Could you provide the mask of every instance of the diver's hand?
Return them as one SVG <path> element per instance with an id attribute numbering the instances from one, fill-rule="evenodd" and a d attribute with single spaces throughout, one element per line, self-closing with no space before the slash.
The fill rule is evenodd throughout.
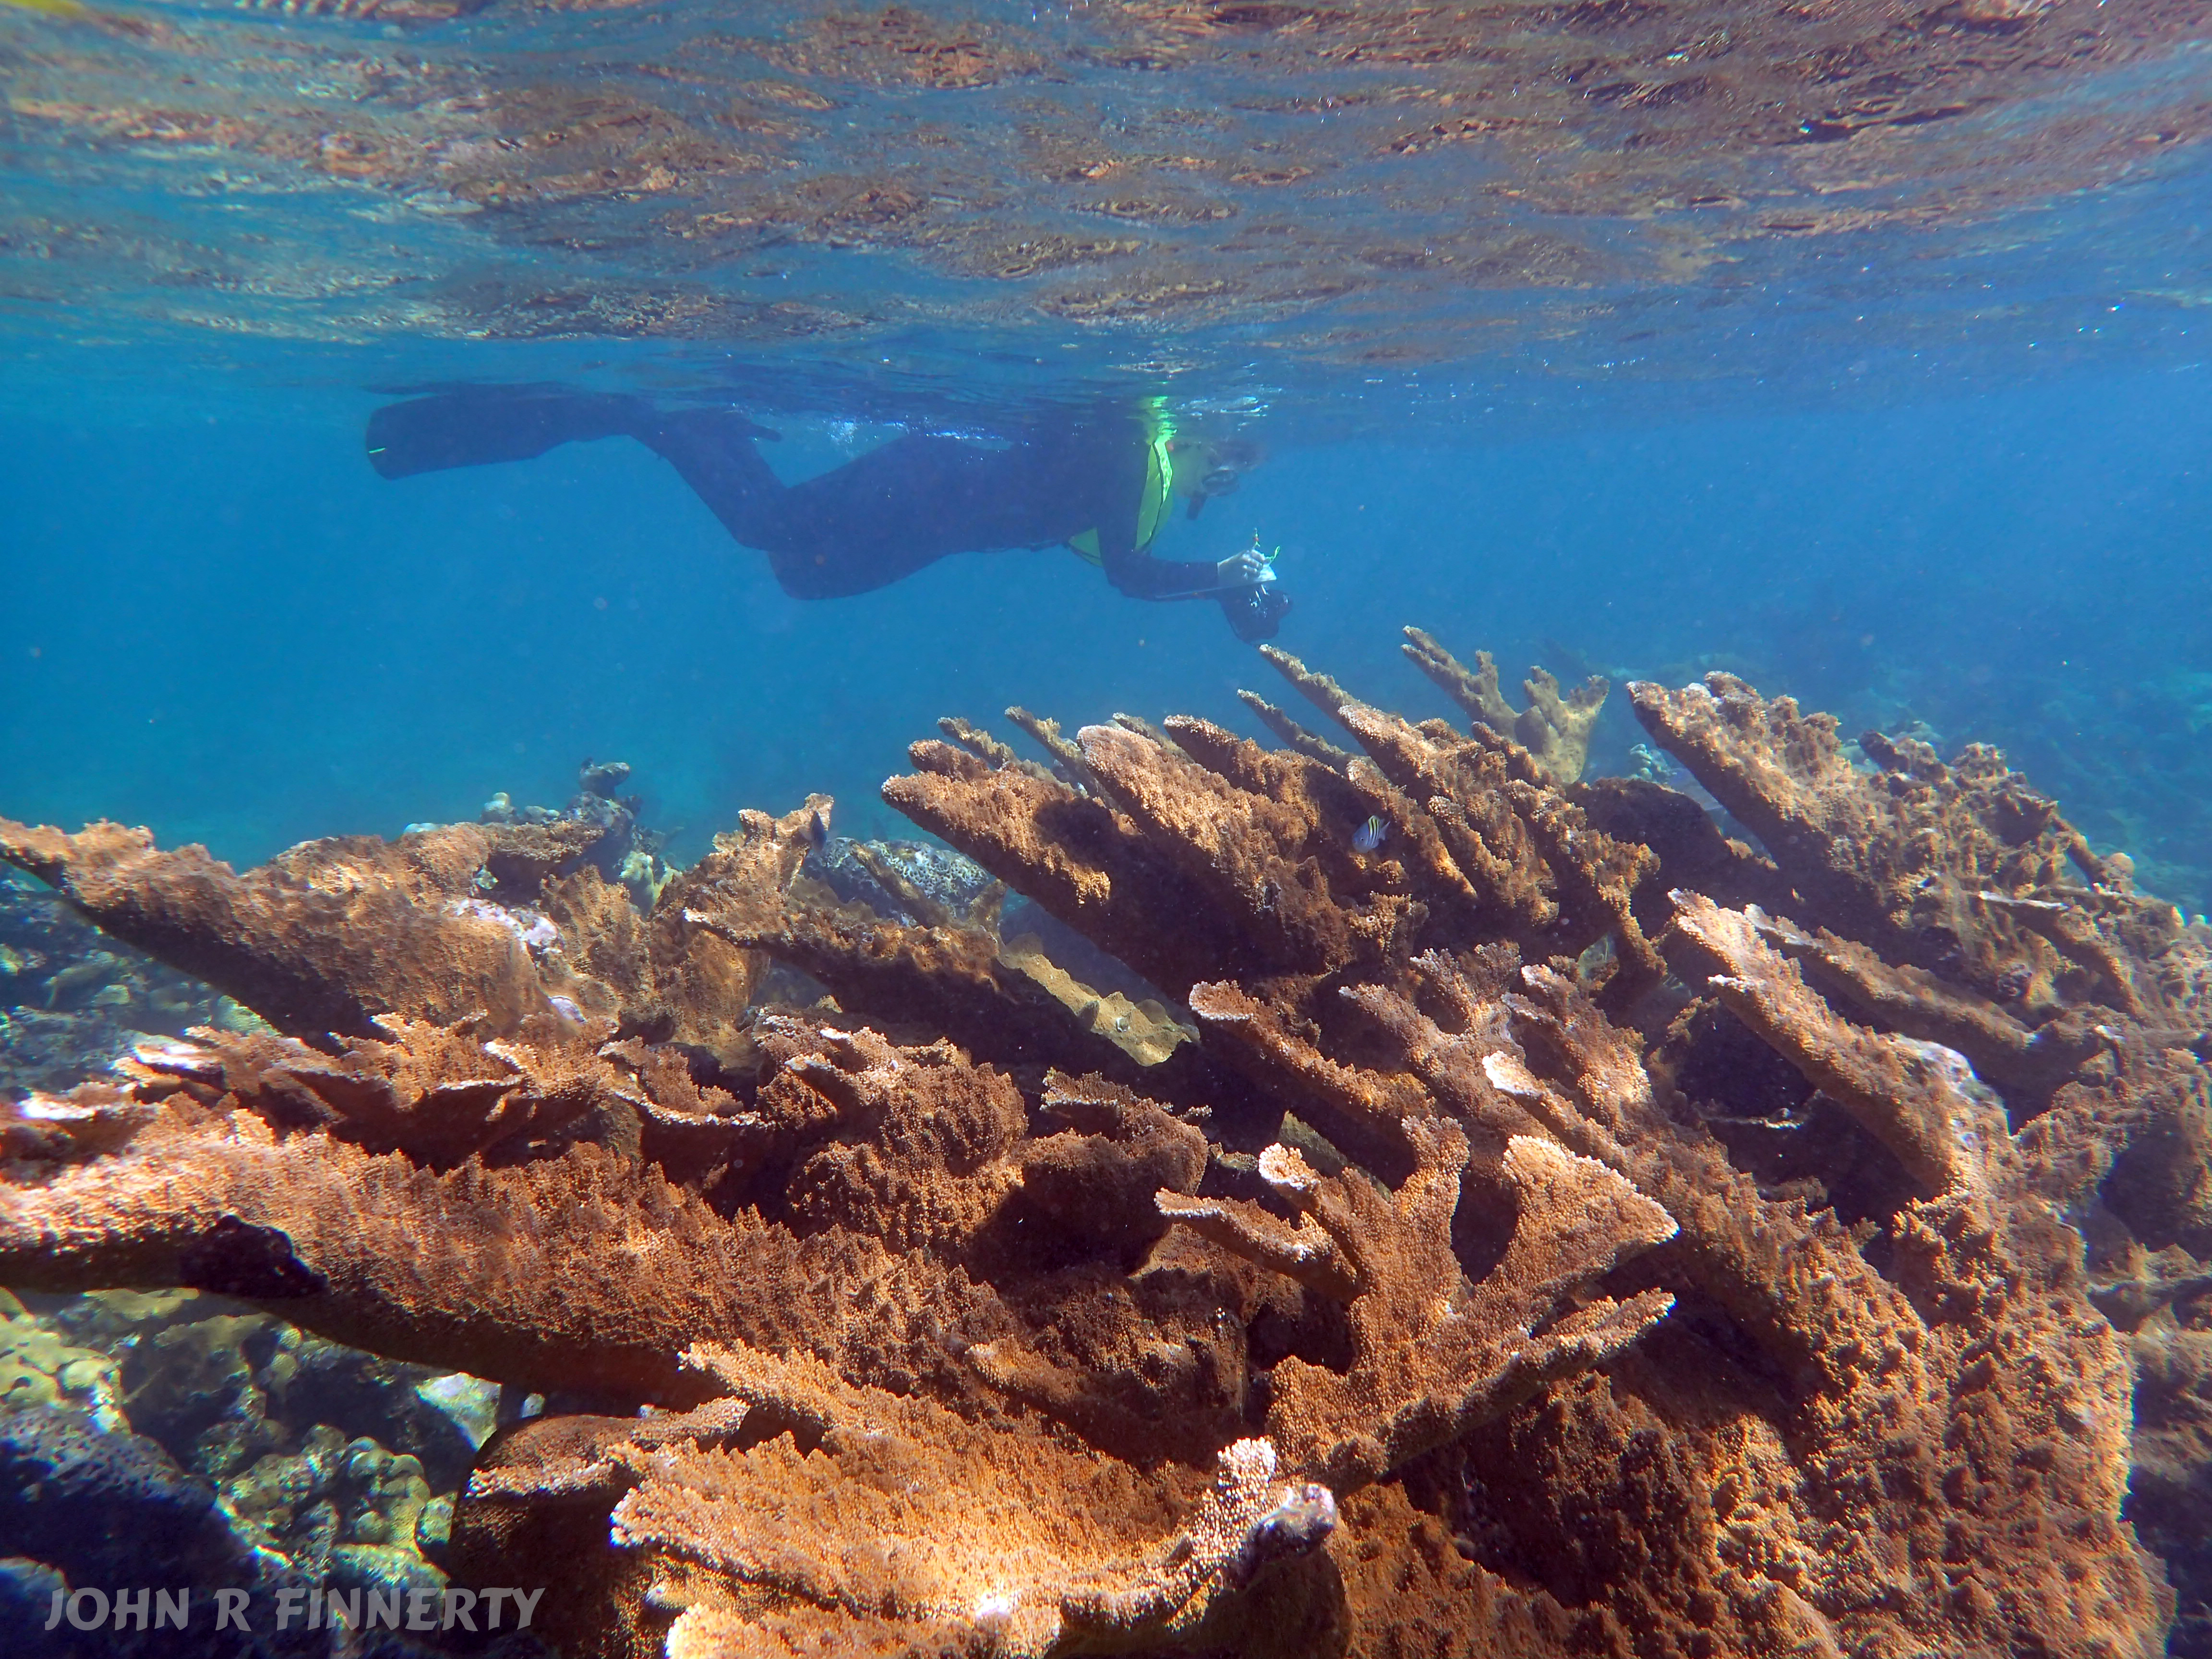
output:
<path id="1" fill-rule="evenodd" d="M 1292 603 L 1281 591 L 1270 571 L 1266 580 L 1257 581 L 1218 593 L 1216 598 L 1232 631 L 1240 641 L 1255 642 L 1273 637 Z"/>
<path id="2" fill-rule="evenodd" d="M 1217 587 L 1222 590 L 1246 589 L 1273 583 L 1278 580 L 1270 561 L 1255 547 L 1219 562 L 1217 566 Z"/>

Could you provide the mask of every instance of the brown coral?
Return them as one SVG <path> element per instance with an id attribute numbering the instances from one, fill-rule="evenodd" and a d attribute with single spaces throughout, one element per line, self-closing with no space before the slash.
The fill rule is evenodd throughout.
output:
<path id="1" fill-rule="evenodd" d="M 1949 766 L 1917 740 L 1866 734 L 1860 748 L 1879 769 L 1869 780 L 1844 754 L 1832 716 L 1801 714 L 1792 699 L 1762 700 L 1739 679 L 1721 673 L 1675 693 L 1644 683 L 1629 687 L 1638 717 L 1728 810 L 1759 836 L 1805 902 L 1807 920 L 2039 1020 L 2071 1006 L 2101 1004 L 2141 1019 L 2163 1002 L 2154 968 L 2180 941 L 2182 921 L 2172 908 L 2134 896 L 2125 860 L 2097 859 L 2082 836 L 1992 750 L 1972 744 Z"/>
<path id="2" fill-rule="evenodd" d="M 1502 1259 L 1478 1287 L 1463 1288 L 1450 1229 L 1468 1147 L 1466 1134 L 1450 1120 L 1409 1119 L 1401 1126 L 1415 1150 L 1416 1168 L 1394 1194 L 1382 1193 L 1364 1176 L 1318 1176 L 1295 1150 L 1276 1144 L 1260 1155 L 1260 1176 L 1299 1217 L 1291 1227 L 1249 1201 L 1192 1200 L 1163 1191 L 1158 1201 L 1168 1216 L 1266 1267 L 1349 1304 L 1354 1361 L 1345 1374 L 1289 1356 L 1275 1367 L 1268 1425 L 1297 1468 L 1316 1471 L 1340 1491 L 1363 1485 L 1506 1409 L 1552 1380 L 1604 1360 L 1642 1334 L 1673 1303 L 1665 1291 L 1644 1291 L 1623 1306 L 1601 1295 L 1562 1316 L 1571 1294 L 1674 1231 L 1673 1220 L 1613 1172 L 1533 1135 L 1511 1138 L 1499 1163 L 1520 1211 Z"/>
<path id="3" fill-rule="evenodd" d="M 1593 676 L 1563 698 L 1557 678 L 1540 667 L 1534 668 L 1522 689 L 1529 706 L 1516 712 L 1504 698 L 1494 662 L 1488 652 L 1477 652 L 1477 668 L 1471 673 L 1429 634 L 1409 626 L 1403 651 L 1407 659 L 1456 702 L 1470 718 L 1521 744 L 1552 782 L 1569 785 L 1579 781 L 1586 767 L 1591 734 L 1610 687 L 1603 677 Z"/>
<path id="4" fill-rule="evenodd" d="M 405 836 L 394 844 L 364 836 L 305 843 L 241 877 L 196 847 L 164 854 L 144 832 L 102 823 L 74 836 L 0 820 L 0 857 L 52 884 L 109 933 L 211 982 L 286 1030 L 366 1033 L 380 1013 L 448 1021 L 482 1013 L 506 1030 L 545 1006 L 546 992 L 525 942 L 527 926 L 482 897 L 474 879 L 498 855 L 546 869 L 584 850 L 560 839 L 568 829 L 459 825 Z"/>
<path id="5" fill-rule="evenodd" d="M 988 1652 L 2148 1654 L 2168 1615 L 2160 1582 L 2124 1516 L 2134 1364 L 2154 1380 L 2162 1456 L 2185 1468 L 2202 1433 L 2199 1291 L 2212 1243 L 2202 945 L 1996 759 L 1863 738 L 1860 769 L 1824 724 L 1733 683 L 1631 692 L 1645 722 L 1765 846 L 1754 850 L 1658 785 L 1571 781 L 1571 700 L 1533 742 L 1389 714 L 1279 653 L 1276 665 L 1358 745 L 1341 750 L 1253 699 L 1283 752 L 1189 719 L 1060 729 L 1024 714 L 1049 767 L 955 720 L 885 796 L 1182 1006 L 1127 1031 L 1039 947 L 999 937 L 995 899 L 947 908 L 870 865 L 899 916 L 840 900 L 807 873 L 829 803 L 744 820 L 647 913 L 559 852 L 457 831 L 305 850 L 240 878 L 113 833 L 12 832 L 11 848 L 154 943 L 256 985 L 293 1034 L 149 1047 L 118 1080 L 23 1103 L 4 1127 L 0 1277 L 27 1286 L 195 1283 L 270 1302 L 311 1328 L 523 1384 L 684 1409 L 526 1425 L 489 1449 L 456 1527 L 457 1560 L 487 1583 L 548 1552 L 575 1564 L 547 1614 L 570 1647 L 593 1653 Z M 472 899 L 546 924 L 558 946 L 506 956 L 503 998 L 457 1002 L 374 941 L 455 961 Z M 835 996 L 808 1009 L 756 1007 L 763 955 L 804 969 Z M 2154 1510 L 2163 1540 L 2191 1524 L 2179 1475 Z M 1432 669 L 1480 704 L 1481 683 L 1417 636 Z"/>
<path id="6" fill-rule="evenodd" d="M 1264 1439 L 1242 1439 L 1222 1449 L 1210 1489 L 1175 1474 L 1145 1476 L 1030 1432 L 980 1430 L 933 1403 L 851 1387 L 815 1360 L 781 1360 L 749 1350 L 701 1348 L 691 1357 L 781 1431 L 739 1450 L 700 1446 L 630 1462 L 637 1483 L 613 1507 L 614 1542 L 642 1549 L 683 1587 L 662 1594 L 684 1607 L 669 1636 L 671 1650 L 799 1649 L 806 1625 L 817 1639 L 850 1641 L 856 1618 L 935 1644 L 1012 1656 L 1123 1650 L 1197 1635 L 1224 1615 L 1216 1601 L 1246 1589 L 1269 1568 L 1312 1552 L 1335 1528 L 1335 1501 L 1324 1486 L 1278 1480 L 1275 1449 Z M 765 1643 L 745 1604 L 763 1596 L 787 1609 Z"/>

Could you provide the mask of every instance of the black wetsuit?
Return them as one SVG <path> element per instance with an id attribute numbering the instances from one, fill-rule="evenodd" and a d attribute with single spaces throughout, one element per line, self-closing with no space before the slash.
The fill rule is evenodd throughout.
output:
<path id="1" fill-rule="evenodd" d="M 922 434 L 901 436 L 830 472 L 786 487 L 755 449 L 754 440 L 775 435 L 733 412 L 657 410 L 643 399 L 538 387 L 489 387 L 456 390 L 376 410 L 368 425 L 370 460 L 384 477 L 536 456 L 562 443 L 627 434 L 666 459 L 737 541 L 765 552 L 779 584 L 793 597 L 813 599 L 854 595 L 894 582 L 953 552 L 1054 547 L 1096 531 L 1099 561 L 1109 580 L 1123 593 L 1146 599 L 1221 597 L 1216 565 L 1157 561 L 1136 544 L 1151 441 L 1137 419 L 1113 415 L 1026 426 L 1000 446 Z"/>

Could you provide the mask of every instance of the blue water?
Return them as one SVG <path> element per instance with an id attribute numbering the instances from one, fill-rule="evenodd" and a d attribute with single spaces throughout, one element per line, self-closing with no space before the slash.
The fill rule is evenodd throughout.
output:
<path id="1" fill-rule="evenodd" d="M 1187 711 L 1244 726 L 1235 688 L 1288 691 L 1207 605 L 1126 600 L 1065 552 L 972 555 L 853 600 L 790 600 L 656 458 L 628 440 L 567 447 L 532 462 L 382 482 L 359 453 L 366 395 L 230 392 L 203 412 L 179 400 L 14 413 L 5 428 L 0 507 L 11 548 L 0 632 L 0 769 L 9 815 L 66 823 L 112 816 L 248 862 L 307 836 L 473 816 L 492 791 L 558 805 L 583 757 L 623 757 L 681 859 L 749 805 L 782 810 L 817 788 L 836 795 L 842 830 L 896 833 L 874 789 L 941 713 L 988 720 L 1015 702 L 1068 721 Z M 2212 575 L 2203 554 L 2212 501 L 2204 452 L 2212 378 L 2182 364 L 1964 398 L 1752 416 L 1606 422 L 1519 443 L 1281 442 L 1239 495 L 1168 532 L 1163 557 L 1219 557 L 1259 531 L 1297 604 L 1279 641 L 1380 702 L 1443 712 L 1394 647 L 1408 621 L 1518 673 L 1527 664 L 1676 680 L 1722 666 L 1863 725 L 1925 721 L 1943 743 L 1997 741 L 2104 842 L 2135 853 L 2148 884 L 2202 909 L 2212 859 Z M 792 476 L 821 468 L 875 434 L 817 426 L 770 449 Z M 1601 759 L 1623 763 L 1633 725 L 1616 709 Z"/>

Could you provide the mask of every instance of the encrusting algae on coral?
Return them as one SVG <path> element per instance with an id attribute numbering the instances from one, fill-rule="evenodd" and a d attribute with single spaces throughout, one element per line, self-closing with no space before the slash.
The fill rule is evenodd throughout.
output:
<path id="1" fill-rule="evenodd" d="M 562 823 L 469 826 L 311 845 L 245 876 L 108 825 L 76 836 L 0 823 L 0 848 L 125 938 L 204 975 L 277 1028 L 149 1044 L 111 1078 L 21 1102 L 5 1125 L 0 1279 L 27 1289 L 188 1285 L 224 1291 L 372 1351 L 561 1395 L 574 1409 L 511 1427 L 485 1446 L 456 1513 L 447 1565 L 462 1583 L 550 1582 L 540 1622 L 580 1655 L 1689 1655 L 2021 1653 L 2131 1659 L 2162 1650 L 2176 1596 L 2124 1515 L 2136 1368 L 2160 1378 L 2169 1462 L 2192 1457 L 2183 1402 L 2203 1369 L 2182 1290 L 2212 1249 L 2203 1205 L 2212 951 L 1985 750 L 1947 766 L 1919 745 L 1869 738 L 1855 766 L 1826 722 L 1729 679 L 1628 692 L 1650 734 L 1763 843 L 1730 840 L 1693 801 L 1648 779 L 1579 781 L 1602 682 L 1567 696 L 1539 674 L 1524 711 L 1417 631 L 1407 650 L 1473 718 L 1408 723 L 1278 652 L 1269 657 L 1352 747 L 1248 696 L 1279 750 L 1194 719 L 1060 728 L 1017 710 L 1045 763 L 953 720 L 884 795 L 1159 999 L 1091 990 L 1036 938 L 1001 939 L 998 888 L 948 904 L 870 865 L 894 916 L 819 880 L 830 803 L 742 823 L 641 912 Z M 830 994 L 770 1006 L 795 969 Z"/>

